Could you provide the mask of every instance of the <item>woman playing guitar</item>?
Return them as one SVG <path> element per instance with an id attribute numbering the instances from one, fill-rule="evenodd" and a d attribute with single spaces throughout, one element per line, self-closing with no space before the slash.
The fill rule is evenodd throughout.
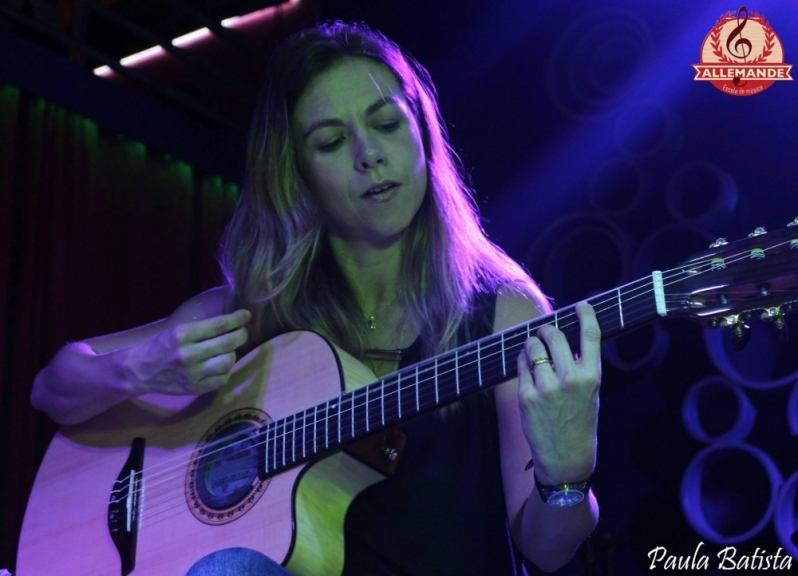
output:
<path id="1" fill-rule="evenodd" d="M 151 324 L 65 346 L 36 378 L 31 402 L 61 424 L 85 422 L 116 405 L 145 394 L 200 395 L 225 387 L 236 359 L 278 335 L 295 330 L 312 330 L 355 357 L 380 376 L 550 311 L 549 303 L 526 274 L 483 234 L 473 201 L 439 115 L 435 91 L 426 70 L 386 37 L 364 26 L 337 23 L 306 30 L 286 41 L 275 53 L 251 128 L 243 194 L 221 245 L 221 260 L 227 283 L 184 302 L 167 318 Z M 600 366 L 600 333 L 592 307 L 583 303 L 575 308 L 581 326 L 580 353 L 574 354 L 561 331 L 548 324 L 528 339 L 517 360 L 519 377 L 403 425 L 406 447 L 395 474 L 365 489 L 353 500 L 346 518 L 344 574 L 511 574 L 517 551 L 545 571 L 563 566 L 597 523 L 598 507 L 588 483 L 595 464 Z M 231 574 L 284 572 L 285 558 L 267 559 L 259 552 L 240 548 L 206 555 L 194 563 L 188 574 Z"/>

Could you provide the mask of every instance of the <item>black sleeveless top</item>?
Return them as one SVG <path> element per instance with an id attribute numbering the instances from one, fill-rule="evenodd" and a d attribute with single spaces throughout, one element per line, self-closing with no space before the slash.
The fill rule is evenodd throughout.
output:
<path id="1" fill-rule="evenodd" d="M 361 492 L 352 503 L 345 521 L 345 575 L 457 575 L 514 574 L 514 556 L 509 539 L 499 457 L 498 427 L 493 391 L 489 390 L 460 401 L 458 407 L 444 416 L 435 413 L 407 423 L 402 428 L 407 438 L 407 443 L 396 473 Z M 474 313 L 465 327 L 468 341 L 492 334 L 496 295 L 479 295 Z M 404 367 L 422 360 L 418 343 L 405 350 L 399 367 Z"/>

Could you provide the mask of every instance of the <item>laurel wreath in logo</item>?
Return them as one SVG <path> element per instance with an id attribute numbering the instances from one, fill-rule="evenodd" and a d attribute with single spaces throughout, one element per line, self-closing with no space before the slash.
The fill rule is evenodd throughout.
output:
<path id="1" fill-rule="evenodd" d="M 720 16 L 710 34 L 710 43 L 714 54 L 721 62 L 729 64 L 740 64 L 740 62 L 730 59 L 722 49 L 720 43 L 720 36 L 723 25 L 729 20 L 737 18 L 737 11 L 732 11 Z M 765 45 L 762 53 L 747 64 L 756 64 L 767 61 L 767 58 L 772 54 L 772 50 L 775 44 L 775 33 L 766 19 L 755 11 L 750 19 L 756 21 L 762 26 L 765 36 Z"/>

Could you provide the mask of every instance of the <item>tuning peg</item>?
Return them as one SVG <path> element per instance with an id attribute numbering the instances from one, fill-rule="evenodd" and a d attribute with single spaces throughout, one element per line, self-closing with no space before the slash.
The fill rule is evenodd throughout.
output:
<path id="1" fill-rule="evenodd" d="M 754 232 L 750 233 L 747 238 L 752 238 L 754 237 L 763 235 L 767 233 L 767 230 L 763 227 L 757 227 Z"/>
<path id="2" fill-rule="evenodd" d="M 798 249 L 798 238 L 792 238 L 790 242 L 790 248 L 793 249 Z M 796 217 L 792 222 L 787 225 L 788 227 L 797 226 L 798 226 L 798 217 Z"/>
<path id="3" fill-rule="evenodd" d="M 732 331 L 732 348 L 736 351 L 741 351 L 749 343 L 751 336 L 750 327 L 745 324 L 741 316 L 736 314 L 722 318 L 720 325 Z"/>
<path id="4" fill-rule="evenodd" d="M 766 308 L 762 311 L 761 318 L 764 321 L 772 323 L 776 329 L 783 330 L 785 326 L 784 313 L 779 306 Z"/>
<path id="5" fill-rule="evenodd" d="M 745 348 L 750 341 L 751 335 L 750 327 L 744 323 L 740 323 L 732 328 L 732 346 L 733 350 L 738 352 Z"/>
<path id="6" fill-rule="evenodd" d="M 718 238 L 715 242 L 710 245 L 709 244 L 709 248 L 713 248 L 712 249 L 721 247 L 722 246 L 728 244 L 727 240 L 725 238 L 721 237 L 722 238 Z"/>

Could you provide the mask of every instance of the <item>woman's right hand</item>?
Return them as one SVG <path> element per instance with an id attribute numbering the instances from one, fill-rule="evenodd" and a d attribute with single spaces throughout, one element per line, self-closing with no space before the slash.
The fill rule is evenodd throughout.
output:
<path id="1" fill-rule="evenodd" d="M 245 326 L 251 317 L 251 313 L 243 308 L 234 312 L 201 320 L 181 323 L 157 333 L 135 344 L 115 351 L 123 376 L 137 390 L 137 394 L 156 393 L 175 395 L 199 395 L 219 388 L 227 382 L 232 368 L 236 361 L 236 350 L 247 342 L 248 334 Z"/>
<path id="2" fill-rule="evenodd" d="M 243 308 L 230 313 L 232 296 L 228 287 L 219 287 L 202 293 L 182 304 L 167 318 L 128 330 L 69 344 L 61 349 L 47 366 L 36 375 L 31 398 L 32 405 L 62 424 L 75 424 L 86 420 L 125 400 L 148 393 L 179 395 L 197 395 L 216 389 L 226 383 L 236 358 L 236 349 L 247 343 L 248 335 L 245 326 L 252 314 Z"/>

